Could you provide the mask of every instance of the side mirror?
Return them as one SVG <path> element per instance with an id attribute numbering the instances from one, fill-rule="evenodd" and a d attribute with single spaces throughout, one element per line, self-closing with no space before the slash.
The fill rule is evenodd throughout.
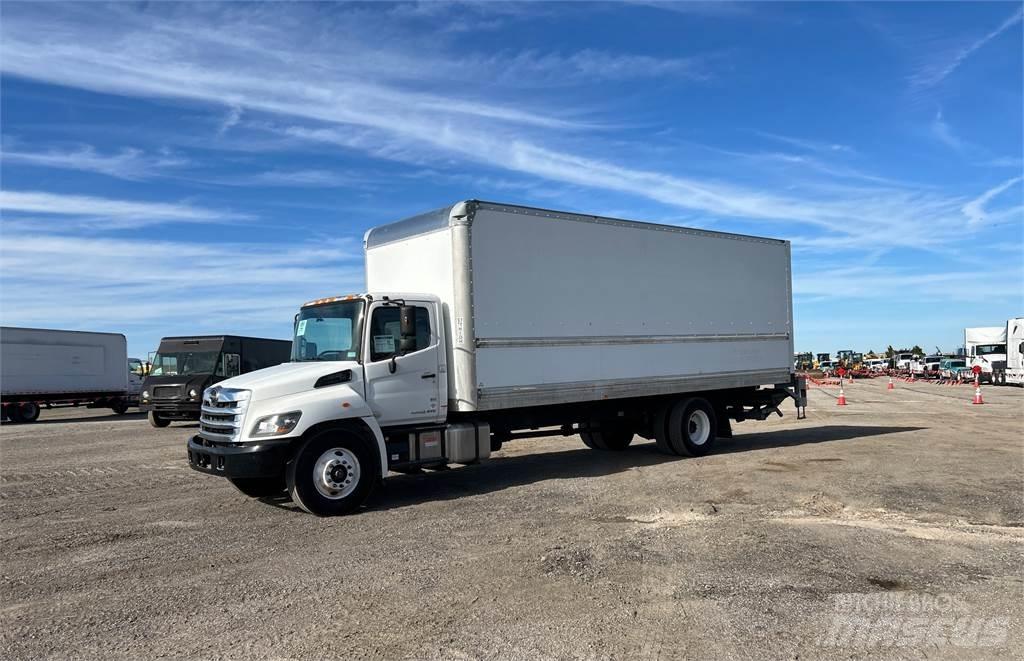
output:
<path id="1" fill-rule="evenodd" d="M 399 353 L 404 354 L 416 350 L 416 308 L 412 306 L 406 306 L 404 305 L 400 307 L 400 330 Z"/>

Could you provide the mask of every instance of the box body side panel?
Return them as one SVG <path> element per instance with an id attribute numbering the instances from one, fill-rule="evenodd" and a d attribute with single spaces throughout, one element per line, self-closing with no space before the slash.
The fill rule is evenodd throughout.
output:
<path id="1" fill-rule="evenodd" d="M 127 391 L 127 357 L 125 336 L 118 334 L 4 327 L 0 331 L 0 383 L 3 395 L 23 395 L 57 393 L 93 393 L 100 392 L 121 393 Z"/>
<path id="2" fill-rule="evenodd" d="M 792 364 L 792 318 L 789 244 L 782 241 L 592 219 L 575 220 L 516 210 L 479 209 L 472 222 L 472 290 L 480 409 L 536 404 L 537 393 L 544 392 L 548 403 L 580 401 L 590 398 L 637 396 L 712 387 L 735 387 L 787 380 Z"/>

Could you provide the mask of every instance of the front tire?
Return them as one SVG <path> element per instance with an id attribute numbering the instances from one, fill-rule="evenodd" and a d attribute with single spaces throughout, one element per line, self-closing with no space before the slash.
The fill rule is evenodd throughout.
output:
<path id="1" fill-rule="evenodd" d="M 147 416 L 148 420 L 152 427 L 157 428 L 162 428 L 166 427 L 170 424 L 170 420 L 161 416 L 155 412 L 150 411 Z"/>
<path id="2" fill-rule="evenodd" d="M 376 450 L 361 436 L 342 430 L 329 430 L 312 437 L 298 451 L 286 470 L 286 483 L 289 494 L 294 502 L 305 511 L 318 516 L 330 516 L 348 514 L 356 510 L 368 499 L 379 480 L 379 464 Z"/>
<path id="3" fill-rule="evenodd" d="M 669 436 L 673 448 L 679 455 L 694 456 L 702 456 L 710 450 L 717 436 L 717 420 L 713 408 L 709 402 L 702 398 L 690 398 L 681 400 L 673 407 L 668 426 Z"/>
<path id="4" fill-rule="evenodd" d="M 270 478 L 230 478 L 230 482 L 240 491 L 247 496 L 254 498 L 267 498 L 284 495 L 286 490 L 285 480 L 281 476 Z"/>

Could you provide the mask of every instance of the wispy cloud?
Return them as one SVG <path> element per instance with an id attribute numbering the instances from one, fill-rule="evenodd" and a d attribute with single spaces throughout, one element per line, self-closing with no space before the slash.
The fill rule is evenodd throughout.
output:
<path id="1" fill-rule="evenodd" d="M 971 55 L 1002 34 L 1019 23 L 1024 17 L 1024 9 L 1019 7 L 997 27 L 981 37 L 962 45 L 954 50 L 921 67 L 911 75 L 910 80 L 912 88 L 920 90 L 938 85 L 959 68 Z"/>
<path id="2" fill-rule="evenodd" d="M 123 200 L 77 195 L 67 195 L 35 191 L 16 191 L 2 190 L 0 194 L 0 208 L 4 213 L 4 225 L 9 228 L 13 220 L 18 221 L 19 215 L 26 214 L 33 218 L 49 216 L 65 218 L 66 225 L 86 226 L 98 229 L 117 229 L 134 228 L 170 222 L 201 223 L 227 223 L 251 219 L 250 215 L 201 207 L 186 203 L 172 203 Z"/>
<path id="3" fill-rule="evenodd" d="M 563 84 L 570 81 L 633 80 L 651 78 L 670 77 L 675 80 L 706 80 L 712 76 L 706 56 L 679 58 L 664 58 L 641 55 L 615 53 L 587 49 L 566 54 L 554 52 L 547 53 L 527 51 L 512 55 L 504 55 L 481 63 L 499 72 L 500 79 L 506 81 L 528 81 L 531 86 L 554 81 Z"/>
<path id="4" fill-rule="evenodd" d="M 115 153 L 107 154 L 98 153 L 92 146 L 85 145 L 72 149 L 52 149 L 34 152 L 5 150 L 0 157 L 3 162 L 45 167 L 93 172 L 132 181 L 150 178 L 170 169 L 179 168 L 188 164 L 188 160 L 169 152 L 153 155 L 134 148 L 124 148 Z"/>
<path id="5" fill-rule="evenodd" d="M 162 14 L 171 10 L 160 5 L 120 23 L 36 14 L 23 5 L 4 14 L 2 67 L 5 74 L 104 92 L 207 102 L 230 118 L 232 109 L 273 118 L 282 133 L 421 167 L 447 163 L 470 164 L 547 181 L 627 194 L 679 210 L 770 226 L 772 232 L 791 236 L 808 227 L 822 232 L 826 247 L 883 234 L 894 236 L 891 245 L 918 248 L 941 247 L 963 235 L 965 196 L 886 180 L 858 171 L 845 173 L 861 179 L 858 186 L 835 180 L 840 175 L 822 170 L 832 181 L 793 181 L 784 187 L 760 185 L 710 176 L 684 161 L 663 169 L 631 160 L 629 153 L 603 142 L 587 117 L 594 109 L 537 101 L 520 94 L 510 103 L 502 86 L 484 96 L 474 96 L 454 86 L 445 94 L 427 92 L 401 68 L 421 69 L 406 52 L 345 42 L 339 53 L 336 39 L 317 38 L 319 31 L 292 31 L 288 19 L 276 20 L 269 6 L 231 8 L 229 15 L 214 9 L 185 21 Z M 621 62 L 615 76 L 651 63 L 646 60 L 589 51 L 546 59 L 525 55 L 524 60 L 554 70 L 564 66 L 568 75 L 599 70 L 601 62 Z M 804 150 L 816 166 L 825 158 L 852 154 L 852 145 L 762 132 L 762 137 Z M 481 61 L 479 55 L 457 51 L 446 59 L 435 53 L 427 65 L 443 72 L 457 71 L 459 64 Z M 329 175 L 308 173 L 291 177 L 293 183 L 328 185 Z M 38 48 L 39 39 L 50 36 L 47 48 Z M 375 75 L 360 75 L 354 62 Z M 167 38 L 153 38 L 154 25 Z M 284 182 L 287 174 L 266 173 Z"/>
<path id="6" fill-rule="evenodd" d="M 762 131 L 753 131 L 756 135 L 810 152 L 838 154 L 855 152 L 851 146 L 834 142 L 826 142 L 811 140 Z"/>
<path id="7" fill-rule="evenodd" d="M 989 212 L 986 207 L 992 200 L 1021 182 L 1024 178 L 1019 176 L 1010 179 L 986 191 L 976 198 L 963 205 L 962 210 L 967 219 L 967 227 L 975 227 L 993 220 L 993 216 L 998 220 L 1016 215 L 1020 219 L 1024 219 L 1024 214 L 1020 205 L 995 212 Z"/>
<path id="8" fill-rule="evenodd" d="M 957 151 L 964 150 L 965 142 L 955 135 L 951 127 L 944 119 L 943 112 L 939 110 L 929 126 L 931 134 L 938 140 L 947 146 Z"/>
<path id="9" fill-rule="evenodd" d="M 998 157 L 976 163 L 974 164 L 981 167 L 1006 168 L 1014 168 L 1018 170 L 1024 169 L 1024 158 L 1018 157 Z"/>
<path id="10" fill-rule="evenodd" d="M 231 106 L 218 128 L 217 134 L 222 136 L 230 129 L 238 124 L 242 116 L 242 109 L 237 106 Z"/>
<path id="11" fill-rule="evenodd" d="M 306 188 L 365 187 L 371 185 L 371 179 L 363 174 L 349 171 L 341 171 L 321 169 L 302 169 L 292 170 L 274 169 L 247 175 L 205 177 L 204 182 L 232 186 L 252 186 Z"/>
<path id="12" fill-rule="evenodd" d="M 320 40 L 312 33 L 288 30 L 288 23 L 263 15 L 271 8 L 236 8 L 227 16 L 212 10 L 187 22 L 163 21 L 160 29 L 173 37 L 154 39 L 152 33 L 100 21 L 60 20 L 46 12 L 45 20 L 20 6 L 18 11 L 5 13 L 2 68 L 6 73 L 68 86 L 128 95 L 192 100 L 277 118 L 281 133 L 375 156 L 424 166 L 447 162 L 478 165 L 548 181 L 626 194 L 681 210 L 760 223 L 785 236 L 810 226 L 838 244 L 884 233 L 895 236 L 894 245 L 920 247 L 942 246 L 960 237 L 966 220 L 962 208 L 967 200 L 949 193 L 863 177 L 863 185 L 793 181 L 784 188 L 753 185 L 703 175 L 686 162 L 664 169 L 635 162 L 594 135 L 592 123 L 577 119 L 583 114 L 570 104 L 530 103 L 528 96 L 513 104 L 503 99 L 503 87 L 483 100 L 453 88 L 446 95 L 425 92 L 388 67 L 408 62 L 408 57 L 379 47 L 355 53 L 350 43 L 343 58 L 334 50 L 337 39 Z M 852 146 L 762 132 L 762 136 L 818 156 L 851 154 Z M 591 52 L 575 62 L 568 55 L 543 66 L 567 66 L 570 73 L 594 66 L 603 56 Z M 354 60 L 388 72 L 370 82 L 345 63 Z M 439 68 L 451 70 L 455 63 L 474 61 L 473 55 L 457 52 Z M 39 33 L 61 36 L 44 49 L 38 48 Z M 257 29 L 246 18 L 246 11 L 261 11 Z M 623 70 L 638 66 L 633 59 Z"/>
<path id="13" fill-rule="evenodd" d="M 4 274 L 4 323 L 19 325 L 53 324 L 54 318 L 53 299 L 36 295 L 40 291 L 60 291 L 61 314 L 78 328 L 102 328 L 131 329 L 144 320 L 147 328 L 178 328 L 183 319 L 196 331 L 252 333 L 259 329 L 278 329 L 277 336 L 288 336 L 290 317 L 299 303 L 324 294 L 324 282 L 340 293 L 359 290 L 362 285 L 361 245 L 356 237 L 281 244 L 269 251 L 254 243 L 201 243 L 84 237 L 41 231 L 30 241 L 4 241 L 0 247 L 0 269 Z M 210 283 L 246 283 L 245 291 L 233 291 L 231 296 L 210 296 Z M 182 264 L 189 264 L 189 273 L 203 273 L 200 281 L 182 271 Z"/>
<path id="14" fill-rule="evenodd" d="M 801 297 L 813 297 L 818 300 L 857 299 L 886 301 L 896 297 L 902 301 L 941 301 L 976 302 L 979 292 L 983 291 L 987 297 L 1012 304 L 1024 300 L 1019 284 L 1020 273 L 1011 267 L 994 270 L 951 270 L 939 273 L 889 266 L 854 266 L 802 271 L 793 283 L 794 295 Z"/>

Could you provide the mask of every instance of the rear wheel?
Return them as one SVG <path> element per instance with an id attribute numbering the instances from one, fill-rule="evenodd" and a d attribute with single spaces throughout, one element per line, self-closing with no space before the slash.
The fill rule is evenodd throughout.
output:
<path id="1" fill-rule="evenodd" d="M 608 451 L 621 451 L 626 449 L 631 443 L 635 435 L 633 430 L 624 423 L 616 421 L 597 421 L 581 425 L 580 435 L 586 445 L 593 449 Z"/>
<path id="2" fill-rule="evenodd" d="M 170 420 L 161 416 L 155 412 L 150 411 L 147 417 L 149 422 L 153 427 L 158 428 L 162 428 L 166 427 L 170 424 Z"/>
<path id="3" fill-rule="evenodd" d="M 664 402 L 656 411 L 654 417 L 654 435 L 657 447 L 662 452 L 666 454 L 674 455 L 678 454 L 670 442 L 668 430 L 668 422 L 672 409 L 672 402 Z"/>
<path id="4" fill-rule="evenodd" d="M 327 516 L 347 514 L 356 510 L 367 500 L 379 480 L 379 466 L 376 449 L 360 436 L 343 430 L 330 430 L 314 436 L 302 446 L 288 465 L 286 476 L 287 489 L 293 501 L 307 512 L 319 516 Z"/>
<path id="5" fill-rule="evenodd" d="M 127 401 L 123 399 L 117 399 L 111 407 L 111 408 L 115 414 L 122 415 L 126 413 L 129 407 Z"/>
<path id="6" fill-rule="evenodd" d="M 264 498 L 284 495 L 286 489 L 286 485 L 283 476 L 278 476 L 271 478 L 231 478 L 230 481 L 239 491 L 248 496 L 255 498 Z"/>
<path id="7" fill-rule="evenodd" d="M 716 418 L 713 408 L 708 401 L 702 398 L 689 398 L 678 401 L 672 409 L 668 424 L 669 438 L 673 447 L 677 454 L 691 456 L 700 456 L 705 454 L 709 451 L 715 440 L 717 431 Z"/>
<path id="8" fill-rule="evenodd" d="M 14 412 L 16 416 L 15 421 L 26 423 L 36 421 L 40 414 L 40 406 L 34 402 L 24 402 L 17 407 Z"/>

